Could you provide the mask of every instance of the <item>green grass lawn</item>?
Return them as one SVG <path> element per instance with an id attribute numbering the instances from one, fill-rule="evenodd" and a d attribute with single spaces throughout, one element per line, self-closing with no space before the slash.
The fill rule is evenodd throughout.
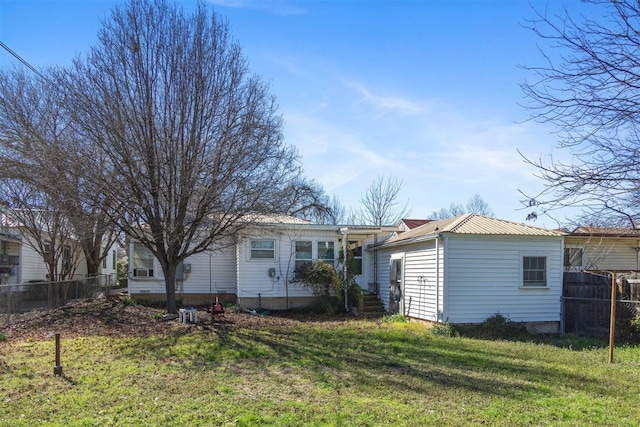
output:
<path id="1" fill-rule="evenodd" d="M 170 336 L 139 338 L 90 337 L 62 339 L 63 376 L 53 376 L 54 340 L 0 341 L 0 426 L 64 425 L 69 426 L 267 425 L 392 426 L 457 425 L 526 426 L 530 425 L 603 426 L 640 425 L 640 347 L 617 347 L 615 364 L 608 364 L 607 347 L 578 349 L 546 344 L 433 336 L 420 324 L 352 320 L 341 322 L 307 322 L 295 327 L 207 330 L 189 327 Z"/>

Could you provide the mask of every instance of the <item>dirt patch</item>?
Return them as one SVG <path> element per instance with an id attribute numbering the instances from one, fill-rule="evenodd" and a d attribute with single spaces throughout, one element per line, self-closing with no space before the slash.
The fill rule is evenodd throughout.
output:
<path id="1" fill-rule="evenodd" d="M 11 315 L 11 326 L 4 329 L 8 341 L 16 341 L 28 339 L 49 339 L 59 332 L 66 337 L 91 336 L 144 336 L 173 334 L 190 328 L 213 329 L 228 329 L 247 328 L 256 329 L 294 327 L 304 323 L 322 322 L 324 327 L 332 327 L 353 317 L 347 316 L 324 316 L 312 313 L 300 312 L 277 312 L 273 313 L 237 312 L 226 311 L 212 315 L 205 307 L 198 307 L 198 324 L 184 324 L 175 319 L 165 320 L 165 309 L 135 304 L 123 295 L 109 297 L 71 302 L 62 308 L 51 310 L 37 310 L 27 313 Z"/>

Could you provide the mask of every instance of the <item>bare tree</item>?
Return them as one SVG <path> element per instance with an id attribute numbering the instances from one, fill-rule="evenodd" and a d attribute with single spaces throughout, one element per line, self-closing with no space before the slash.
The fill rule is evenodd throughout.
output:
<path id="1" fill-rule="evenodd" d="M 385 225 L 396 225 L 403 218 L 407 217 L 410 213 L 407 202 L 403 205 L 399 205 L 398 198 L 400 192 L 404 186 L 403 181 L 391 176 L 379 175 L 360 197 L 361 207 L 356 214 L 356 222 L 363 224 L 382 226 Z"/>
<path id="2" fill-rule="evenodd" d="M 56 206 L 50 208 L 63 214 L 73 227 L 76 237 L 82 246 L 87 264 L 88 276 L 98 275 L 101 262 L 115 238 L 115 229 L 110 225 L 109 218 L 105 216 L 103 207 L 110 202 L 94 193 L 88 194 L 84 179 L 79 175 L 87 166 L 85 159 L 78 156 L 76 136 L 70 115 L 64 102 L 64 94 L 59 85 L 54 83 L 55 70 L 49 69 L 34 77 L 18 70 L 10 72 L 0 71 L 0 178 L 6 180 L 5 185 L 27 185 L 47 194 L 48 200 Z M 41 206 L 34 206 L 34 215 L 42 211 Z M 20 206 L 23 211 L 31 208 L 21 201 Z"/>
<path id="3" fill-rule="evenodd" d="M 78 148 L 88 162 L 86 175 L 95 192 L 110 200 L 109 216 L 129 236 L 150 250 L 160 264 L 164 275 L 168 312 L 176 313 L 175 280 L 177 265 L 187 257 L 228 241 L 242 228 L 252 223 L 252 215 L 285 211 L 288 204 L 281 197 L 283 189 L 297 181 L 301 175 L 297 152 L 282 141 L 282 121 L 268 87 L 261 79 L 250 74 L 239 45 L 231 39 L 228 24 L 202 3 L 191 16 L 165 1 L 129 1 L 125 6 L 116 6 L 98 33 L 99 42 L 84 59 L 79 57 L 66 77 L 67 102 L 86 145 Z"/>
<path id="4" fill-rule="evenodd" d="M 297 218 L 310 220 L 315 223 L 325 223 L 332 215 L 329 197 L 326 194 L 322 185 L 315 181 L 300 177 L 283 188 L 279 197 L 282 201 L 283 209 L 286 214 Z"/>
<path id="5" fill-rule="evenodd" d="M 571 15 L 566 9 L 558 15 L 537 12 L 527 24 L 546 44 L 543 65 L 523 67 L 532 73 L 533 79 L 521 85 L 528 98 L 532 119 L 554 125 L 559 138 L 558 147 L 571 155 L 569 161 L 524 159 L 535 167 L 545 186 L 539 194 L 526 194 L 525 203 L 532 208 L 529 219 L 542 214 L 552 214 L 555 209 L 570 206 L 581 206 L 586 213 L 609 217 L 608 223 L 636 227 L 640 214 L 640 158 L 639 154 L 640 94 L 640 56 L 637 49 L 640 44 L 640 6 L 636 0 L 607 1 L 595 0 L 571 5 L 577 9 Z M 579 7 L 590 7 L 592 13 L 588 16 L 580 14 Z"/>
<path id="6" fill-rule="evenodd" d="M 62 211 L 60 211 L 51 196 L 18 180 L 3 180 L 0 186 L 0 195 L 8 205 L 3 212 L 11 223 L 20 229 L 24 237 L 23 242 L 41 256 L 46 265 L 48 280 L 54 282 L 63 281 L 73 277 L 79 263 L 79 255 L 82 250 L 71 225 Z M 58 306 L 58 283 L 50 289 L 53 306 Z"/>
<path id="7" fill-rule="evenodd" d="M 467 213 L 473 213 L 484 216 L 493 217 L 494 213 L 486 202 L 480 195 L 476 194 L 468 201 L 466 205 L 458 204 L 452 202 L 448 208 L 443 208 L 438 211 L 434 211 L 430 216 L 430 219 L 436 220 L 449 218 Z"/>

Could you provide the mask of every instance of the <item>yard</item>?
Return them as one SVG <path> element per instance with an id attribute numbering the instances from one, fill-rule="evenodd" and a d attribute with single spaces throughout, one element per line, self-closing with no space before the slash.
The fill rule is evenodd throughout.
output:
<path id="1" fill-rule="evenodd" d="M 299 315 L 264 316 L 227 312 L 214 320 L 202 311 L 200 325 L 189 325 L 160 321 L 161 310 L 137 305 L 121 298 L 110 298 L 37 315 L 19 321 L 4 333 L 0 342 L 0 426 L 64 425 L 77 426 L 134 425 L 314 425 L 401 426 L 454 425 L 639 425 L 640 417 L 637 403 L 640 392 L 640 347 L 617 347 L 615 364 L 607 363 L 608 349 L 603 345 L 590 346 L 577 339 L 556 339 L 547 343 L 498 341 L 432 335 L 422 324 Z M 62 333 L 62 376 L 54 376 L 54 331 Z"/>

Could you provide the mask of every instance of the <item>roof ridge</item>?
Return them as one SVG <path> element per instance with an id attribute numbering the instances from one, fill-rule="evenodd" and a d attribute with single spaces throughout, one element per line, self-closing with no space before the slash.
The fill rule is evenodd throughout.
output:
<path id="1" fill-rule="evenodd" d="M 462 215 L 449 226 L 446 231 L 455 232 L 455 230 L 462 226 L 466 223 L 473 217 L 476 215 L 472 213 L 467 213 Z"/>

